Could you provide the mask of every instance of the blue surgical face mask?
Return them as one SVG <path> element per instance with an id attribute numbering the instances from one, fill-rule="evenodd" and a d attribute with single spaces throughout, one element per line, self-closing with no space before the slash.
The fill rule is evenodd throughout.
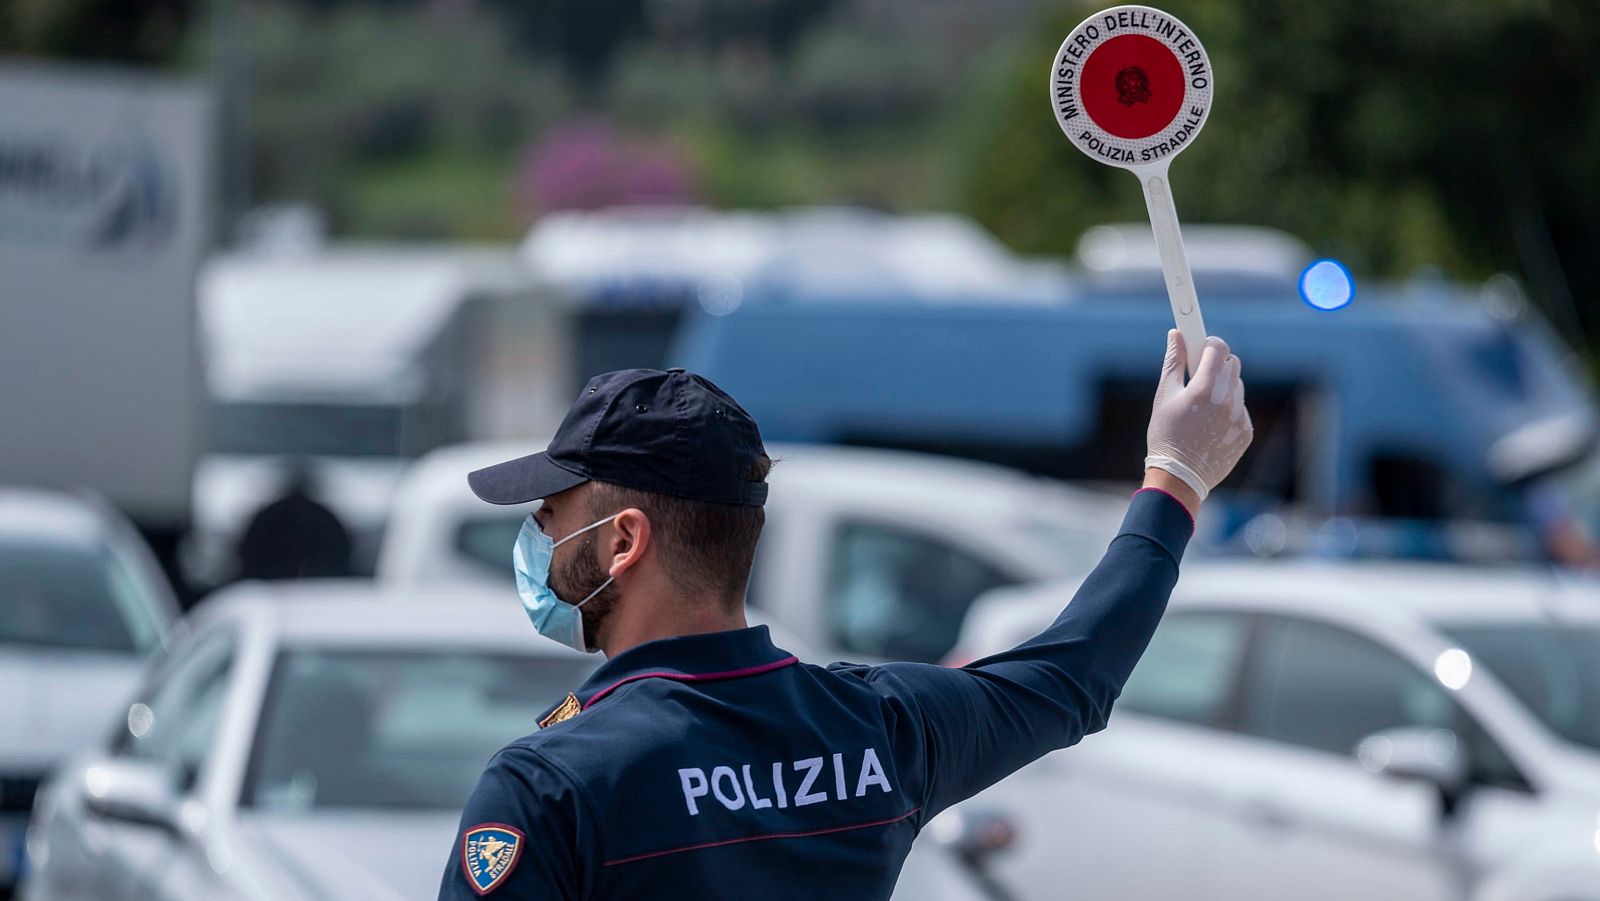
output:
<path id="1" fill-rule="evenodd" d="M 586 645 L 580 608 L 613 582 L 611 576 L 581 601 L 574 604 L 562 600 L 549 585 L 550 567 L 555 547 L 610 521 L 618 514 L 613 514 L 574 532 L 557 542 L 544 533 L 531 514 L 523 524 L 513 550 L 513 560 L 518 591 L 529 619 L 540 634 L 577 650 L 591 653 L 597 650 Z"/>

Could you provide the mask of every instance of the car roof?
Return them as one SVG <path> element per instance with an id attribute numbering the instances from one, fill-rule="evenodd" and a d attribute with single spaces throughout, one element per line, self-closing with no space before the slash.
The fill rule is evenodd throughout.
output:
<path id="1" fill-rule="evenodd" d="M 840 291 L 892 291 L 908 299 L 933 300 L 951 295 L 992 296 L 1007 303 L 1058 296 L 1066 289 L 1060 268 L 1018 258 L 985 229 L 965 217 L 944 213 L 896 215 L 849 207 L 799 207 L 769 212 L 722 212 L 705 208 L 651 206 L 556 213 L 539 219 L 522 245 L 523 258 L 542 275 L 574 289 L 580 304 L 673 303 L 696 297 L 710 309 L 736 305 L 751 288 L 809 297 Z M 711 300 L 707 287 L 731 292 L 726 299 Z"/>
<path id="2" fill-rule="evenodd" d="M 957 518 L 989 519 L 1028 516 L 1045 518 L 1062 504 L 1074 505 L 1073 514 L 1087 508 L 1111 517 L 1121 517 L 1127 498 L 1112 493 L 1080 488 L 997 465 L 923 453 L 825 445 L 771 444 L 768 449 L 777 461 L 770 477 L 774 492 L 841 499 L 871 496 L 899 509 L 924 509 Z"/>
<path id="3" fill-rule="evenodd" d="M 423 646 L 468 647 L 538 656 L 582 658 L 577 653 L 540 638 L 529 625 L 513 591 L 489 591 L 475 586 L 447 585 L 394 589 L 362 578 L 241 583 L 218 592 L 201 605 L 208 617 L 232 618 L 270 627 L 280 644 L 295 646 L 335 646 L 379 649 Z"/>
<path id="4" fill-rule="evenodd" d="M 1348 613 L 1365 611 L 1377 615 L 1407 614 L 1426 621 L 1487 619 L 1600 618 L 1600 585 L 1585 577 L 1573 577 L 1534 567 L 1482 567 L 1416 562 L 1297 561 L 1204 562 L 1186 566 L 1173 595 L 1175 606 L 1246 606 L 1255 609 L 1295 612 L 1322 605 Z"/>
<path id="5" fill-rule="evenodd" d="M 0 486 L 0 540 L 80 544 L 89 544 L 103 539 L 107 530 L 106 514 L 86 499 L 65 493 L 28 487 Z"/>

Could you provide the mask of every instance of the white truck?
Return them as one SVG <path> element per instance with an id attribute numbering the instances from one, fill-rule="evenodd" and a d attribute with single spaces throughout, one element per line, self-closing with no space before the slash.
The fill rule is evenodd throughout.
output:
<path id="1" fill-rule="evenodd" d="M 202 270 L 199 289 L 210 440 L 194 476 L 195 526 L 183 558 L 189 577 L 201 585 L 221 584 L 235 575 L 237 542 L 256 512 L 283 493 L 291 469 L 310 469 L 316 499 L 330 509 L 352 534 L 355 572 L 369 571 L 395 487 L 408 461 L 436 447 L 471 437 L 495 437 L 548 428 L 560 418 L 570 391 L 564 309 L 549 302 L 544 289 L 510 249 L 406 245 L 335 245 L 302 253 L 240 253 L 213 258 Z"/>
<path id="2" fill-rule="evenodd" d="M 209 239 L 209 97 L 198 84 L 134 73 L 7 63 L 0 68 L 0 371 L 0 483 L 59 489 L 93 489 L 130 517 L 164 556 L 189 520 L 191 472 L 200 446 L 198 369 L 194 338 L 194 274 Z"/>

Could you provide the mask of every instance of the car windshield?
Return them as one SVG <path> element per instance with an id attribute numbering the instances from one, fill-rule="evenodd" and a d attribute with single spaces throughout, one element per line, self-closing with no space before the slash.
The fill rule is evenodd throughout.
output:
<path id="1" fill-rule="evenodd" d="M 1600 628 L 1541 623 L 1470 624 L 1446 625 L 1442 630 L 1511 690 L 1547 727 L 1564 739 L 1600 751 Z"/>
<path id="2" fill-rule="evenodd" d="M 465 803 L 486 762 L 510 741 L 534 731 L 540 714 L 581 682 L 596 664 L 582 659 L 523 656 L 466 650 L 383 650 L 308 649 L 283 652 L 278 659 L 256 737 L 241 803 L 258 809 L 291 813 L 330 808 L 458 809 Z"/>
<path id="3" fill-rule="evenodd" d="M 159 626 L 153 616 L 155 605 L 150 589 L 130 562 L 108 545 L 23 543 L 0 543 L 0 644 L 17 644 L 59 648 L 128 653 L 149 649 L 159 637 Z"/>

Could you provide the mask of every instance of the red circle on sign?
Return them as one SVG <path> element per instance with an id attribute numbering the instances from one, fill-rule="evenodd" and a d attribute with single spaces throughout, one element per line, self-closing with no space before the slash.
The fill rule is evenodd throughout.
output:
<path id="1" fill-rule="evenodd" d="M 1158 40 L 1144 35 L 1122 35 L 1107 40 L 1091 53 L 1082 70 L 1080 88 L 1085 112 L 1104 131 L 1121 138 L 1142 139 L 1162 131 L 1176 118 L 1182 106 L 1186 88 L 1183 67 L 1170 49 Z"/>

